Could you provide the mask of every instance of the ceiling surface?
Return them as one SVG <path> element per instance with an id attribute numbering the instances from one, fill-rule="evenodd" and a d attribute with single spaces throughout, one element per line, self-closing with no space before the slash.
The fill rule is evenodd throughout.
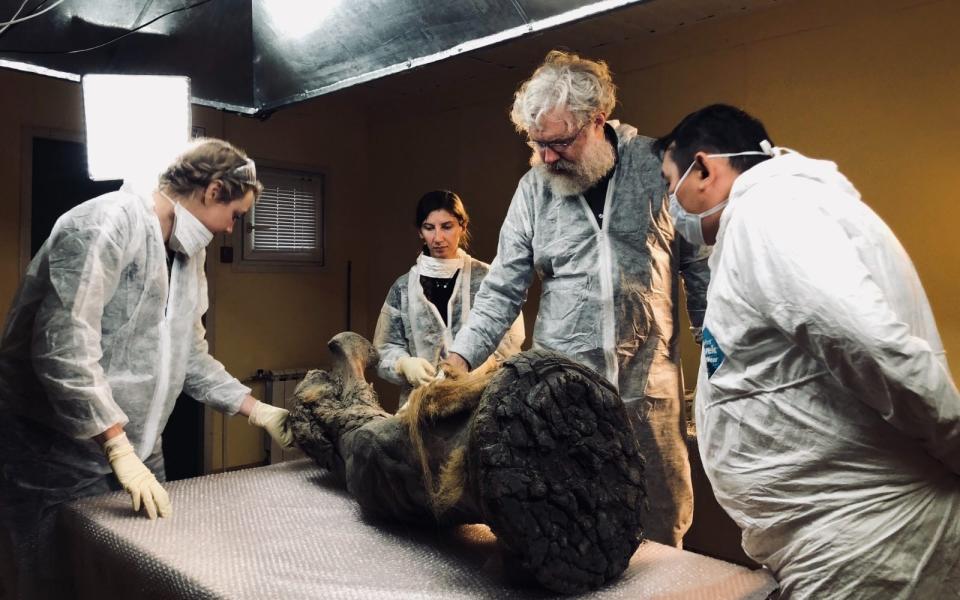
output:
<path id="1" fill-rule="evenodd" d="M 170 74 L 190 76 L 194 102 L 244 114 L 261 115 L 298 102 L 362 84 L 379 93 L 403 93 L 403 86 L 422 88 L 432 72 L 456 67 L 458 76 L 482 87 L 484 80 L 515 69 L 527 70 L 545 51 L 536 43 L 510 43 L 562 28 L 564 44 L 570 47 L 594 48 L 667 33 L 691 24 L 777 5 L 776 0 L 199 0 L 0 0 L 0 28 L 20 10 L 18 18 L 29 18 L 0 31 L 0 66 L 76 80 L 85 73 Z M 390 77 L 414 70 L 419 70 L 419 77 Z M 543 40 L 553 47 L 557 40 L 549 35 Z"/>

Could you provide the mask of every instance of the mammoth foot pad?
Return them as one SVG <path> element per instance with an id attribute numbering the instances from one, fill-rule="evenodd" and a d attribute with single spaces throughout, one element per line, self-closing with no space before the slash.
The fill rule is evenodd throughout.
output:
<path id="1" fill-rule="evenodd" d="M 544 587 L 562 593 L 579 593 L 598 587 L 624 571 L 642 539 L 640 508 L 644 500 L 643 463 L 626 412 L 616 392 L 593 372 L 558 355 L 541 351 L 529 351 L 508 361 L 485 390 L 471 430 L 470 478 L 484 518 L 506 551 Z"/>

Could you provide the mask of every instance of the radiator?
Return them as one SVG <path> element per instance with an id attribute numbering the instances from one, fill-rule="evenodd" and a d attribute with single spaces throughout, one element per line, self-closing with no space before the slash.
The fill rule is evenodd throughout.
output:
<path id="1" fill-rule="evenodd" d="M 264 371 L 262 377 L 264 384 L 264 401 L 278 407 L 286 408 L 288 410 L 292 409 L 294 402 L 294 392 L 296 387 L 306 374 L 307 368 L 268 371 Z M 269 444 L 268 457 L 271 464 L 302 457 L 303 453 L 297 449 L 284 450 L 266 434 L 265 436 L 265 444 Z"/>

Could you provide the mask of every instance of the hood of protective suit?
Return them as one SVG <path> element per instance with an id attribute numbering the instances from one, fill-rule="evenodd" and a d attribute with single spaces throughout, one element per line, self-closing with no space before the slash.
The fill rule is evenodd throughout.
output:
<path id="1" fill-rule="evenodd" d="M 618 142 L 618 147 L 625 145 L 638 136 L 638 130 L 634 127 L 628 124 L 623 123 L 618 120 L 610 120 L 606 122 L 614 129 L 617 136 Z"/>
<path id="2" fill-rule="evenodd" d="M 739 197 L 751 192 L 757 186 L 762 185 L 773 177 L 793 177 L 829 186 L 850 197 L 860 199 L 860 194 L 847 178 L 839 170 L 835 162 L 826 160 L 812 159 L 797 153 L 788 152 L 760 163 L 749 169 L 738 177 L 731 189 L 730 198 L 731 204 Z"/>

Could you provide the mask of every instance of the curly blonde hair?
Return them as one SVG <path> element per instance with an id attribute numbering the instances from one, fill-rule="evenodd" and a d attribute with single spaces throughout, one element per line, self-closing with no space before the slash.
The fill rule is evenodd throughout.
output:
<path id="1" fill-rule="evenodd" d="M 515 94 L 510 116 L 517 130 L 522 133 L 538 127 L 544 114 L 558 107 L 565 107 L 572 113 L 577 122 L 568 124 L 572 127 L 580 127 L 599 112 L 609 117 L 616 105 L 616 88 L 606 62 L 585 59 L 574 53 L 552 50 L 547 55 L 542 65 L 536 69 L 530 78 L 522 84 Z"/>
<path id="2" fill-rule="evenodd" d="M 256 178 L 255 164 L 242 150 L 223 140 L 212 138 L 197 138 L 188 147 L 159 177 L 159 183 L 162 188 L 179 195 L 189 195 L 198 190 L 204 190 L 212 181 L 220 181 L 222 185 L 217 200 L 221 202 L 228 203 L 253 191 L 256 200 L 264 187 Z"/>

